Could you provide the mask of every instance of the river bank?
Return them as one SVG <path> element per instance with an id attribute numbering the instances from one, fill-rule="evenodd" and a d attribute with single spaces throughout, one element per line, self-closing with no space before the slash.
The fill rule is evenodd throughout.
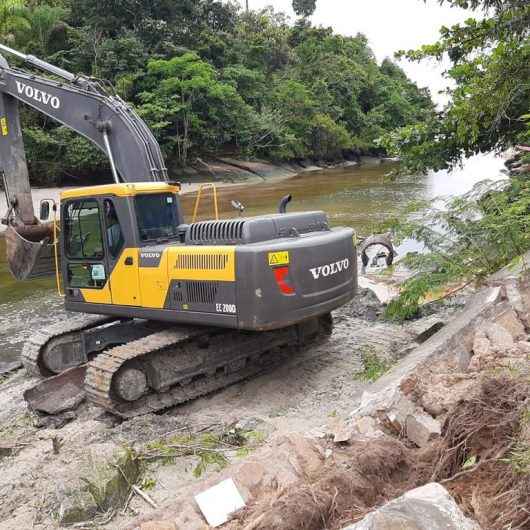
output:
<path id="1" fill-rule="evenodd" d="M 381 504 L 433 479 L 441 481 L 451 493 L 467 516 L 490 517 L 471 502 L 473 473 L 452 485 L 450 474 L 434 473 L 437 463 L 432 451 L 452 449 L 445 435 L 451 418 L 474 411 L 484 378 L 493 372 L 511 375 L 528 366 L 530 279 L 512 268 L 488 280 L 486 291 L 477 293 L 471 286 L 440 303 L 428 307 L 419 319 L 402 324 L 382 321 L 383 307 L 370 291 L 362 290 L 353 302 L 334 312 L 335 327 L 329 341 L 291 354 L 283 364 L 259 376 L 161 414 L 152 414 L 122 422 L 87 403 L 58 417 L 42 417 L 28 411 L 22 393 L 37 382 L 19 370 L 1 377 L 0 391 L 0 529 L 27 528 L 51 529 L 76 524 L 78 528 L 164 530 L 208 528 L 192 496 L 225 478 L 233 478 L 248 507 L 230 523 L 230 530 L 322 528 L 338 529 Z M 316 206 L 329 211 L 332 223 L 364 227 L 395 212 L 400 198 L 430 194 L 429 180 L 388 181 L 379 165 L 369 168 L 318 172 L 276 183 L 222 190 L 223 214 L 230 214 L 229 198 L 253 199 L 257 204 L 247 208 L 247 213 L 271 208 L 283 193 L 295 193 L 293 208 L 308 209 Z M 23 343 L 37 327 L 63 321 L 69 317 L 51 287 L 38 289 L 34 285 L 19 298 L 0 299 L 0 347 L 16 359 Z M 477 450 L 448 463 L 452 475 L 473 469 L 489 456 Z M 453 501 L 435 487 L 438 505 Z M 358 493 L 360 487 L 367 495 L 344 498 L 341 492 Z M 486 466 L 481 485 L 495 484 L 486 480 L 492 468 Z M 187 209 L 193 203 L 192 195 L 182 197 Z M 458 409 L 458 399 L 470 398 L 463 409 Z M 420 474 L 413 462 L 426 462 Z M 434 491 L 419 493 L 422 503 Z M 517 426 L 512 417 L 511 438 Z M 131 483 L 141 492 L 133 494 Z M 486 524 L 482 530 L 497 528 Z"/>
<path id="2" fill-rule="evenodd" d="M 251 186 L 265 182 L 272 184 L 309 172 L 331 169 L 354 167 L 360 165 L 373 165 L 396 161 L 388 159 L 371 157 L 362 157 L 359 163 L 351 161 L 346 161 L 323 165 L 317 165 L 311 161 L 306 161 L 301 163 L 279 164 L 263 161 L 253 161 L 225 158 L 217 160 L 201 161 L 194 167 L 186 167 L 181 170 L 178 176 L 173 178 L 181 183 L 181 195 L 195 194 L 202 185 L 213 183 L 218 189 L 230 187 L 237 188 Z M 60 188 L 56 187 L 38 187 L 32 188 L 33 204 L 37 216 L 42 200 L 52 200 L 58 204 L 61 192 L 69 189 L 77 188 L 81 186 L 65 186 Z M 0 196 L 0 218 L 5 217 L 8 209 L 5 196 L 3 192 Z M 0 235 L 5 230 L 5 226 L 0 224 Z"/>
<path id="3" fill-rule="evenodd" d="M 4 377 L 0 385 L 0 529 L 24 528 L 53 529 L 75 524 L 77 528 L 203 530 L 208 528 L 193 496 L 226 479 L 233 479 L 247 506 L 227 527 L 231 530 L 292 530 L 329 528 L 338 530 L 388 500 L 437 479 L 445 488 L 418 491 L 420 502 L 428 502 L 431 519 L 445 503 L 453 503 L 450 520 L 445 520 L 444 530 L 479 529 L 466 516 L 478 517 L 484 530 L 502 528 L 488 522 L 495 516 L 487 506 L 492 468 L 487 467 L 477 484 L 473 472 L 501 446 L 488 443 L 500 442 L 504 450 L 495 466 L 510 466 L 511 443 L 520 436 L 518 414 L 504 417 L 502 435 L 479 430 L 478 442 L 441 469 L 436 459 L 450 455 L 455 428 L 464 429 L 463 415 L 480 418 L 481 403 L 489 394 L 500 400 L 499 389 L 492 395 L 488 385 L 504 389 L 505 405 L 514 399 L 523 407 L 528 406 L 528 389 L 520 379 L 530 368 L 530 281 L 527 266 L 511 267 L 487 279 L 486 286 L 477 290 L 471 286 L 445 301 L 426 308 L 419 319 L 400 324 L 381 320 L 383 307 L 370 291 L 362 290 L 353 302 L 334 312 L 335 327 L 328 341 L 292 354 L 284 363 L 257 377 L 164 412 L 121 421 L 88 403 L 57 417 L 39 416 L 27 410 L 22 394 L 37 382 L 20 371 Z M 501 490 L 515 502 L 514 521 L 520 521 L 525 482 L 518 479 L 517 486 Z M 68 315 L 50 310 L 49 320 L 59 321 Z M 409 497 L 404 496 L 402 511 L 411 517 Z M 485 430 L 495 418 L 486 416 Z M 141 493 L 131 493 L 129 481 Z M 511 467 L 495 468 L 498 475 Z M 361 524 L 351 529 L 372 528 Z"/>
<path id="4" fill-rule="evenodd" d="M 237 433 L 248 437 L 248 441 L 227 451 L 226 461 L 243 462 L 247 456 L 276 436 L 306 432 L 319 428 L 326 419 L 337 416 L 357 402 L 371 383 L 364 377 L 366 354 L 377 353 L 391 365 L 414 343 L 422 327 L 429 327 L 432 316 L 405 326 L 380 321 L 381 305 L 369 291 L 362 291 L 355 301 L 335 312 L 335 328 L 330 340 L 293 354 L 281 365 L 258 377 L 160 414 L 153 414 L 122 422 L 87 403 L 62 418 L 40 418 L 28 410 L 21 394 L 37 382 L 20 371 L 5 377 L 0 387 L 0 445 L 5 448 L 6 456 L 0 460 L 0 528 L 33 528 L 49 529 L 94 517 L 101 523 L 102 511 L 87 489 L 85 479 L 104 489 L 114 457 L 120 458 L 126 447 L 139 449 L 145 445 L 165 451 L 159 441 L 175 435 L 184 443 L 188 432 L 198 445 L 207 444 L 235 428 Z M 154 458 L 137 478 L 157 506 L 171 500 L 178 489 L 198 483 L 196 476 L 215 477 L 218 467 L 215 450 L 209 453 L 212 460 L 202 472 L 194 471 L 202 458 L 192 449 L 178 458 L 162 459 Z M 131 499 L 123 514 L 116 512 L 111 522 L 99 527 L 118 529 L 132 517 L 149 512 L 149 505 L 139 497 Z M 69 316 L 62 310 L 49 308 L 46 320 L 58 322 Z M 462 303 L 456 301 L 440 309 L 439 314 L 449 317 Z M 61 446 L 57 455 L 53 448 L 54 442 Z"/>

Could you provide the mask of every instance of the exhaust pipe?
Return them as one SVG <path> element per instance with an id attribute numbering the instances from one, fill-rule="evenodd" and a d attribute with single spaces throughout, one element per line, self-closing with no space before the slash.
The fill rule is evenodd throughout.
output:
<path id="1" fill-rule="evenodd" d="M 279 204 L 278 211 L 281 215 L 286 213 L 287 205 L 291 202 L 292 198 L 292 194 L 288 194 L 282 198 Z"/>

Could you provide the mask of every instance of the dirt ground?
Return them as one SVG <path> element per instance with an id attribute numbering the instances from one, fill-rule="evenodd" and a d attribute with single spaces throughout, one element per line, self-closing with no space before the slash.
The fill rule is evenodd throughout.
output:
<path id="1" fill-rule="evenodd" d="M 363 369 L 366 353 L 376 354 L 393 362 L 407 353 L 421 329 L 421 320 L 405 326 L 377 320 L 382 308 L 369 291 L 363 291 L 355 301 L 334 313 L 334 332 L 326 343 L 298 352 L 282 365 L 253 379 L 232 386 L 214 394 L 166 411 L 121 422 L 86 402 L 77 410 L 75 419 L 57 430 L 50 425 L 39 427 L 39 419 L 27 411 L 22 392 L 37 381 L 28 379 L 22 370 L 4 377 L 0 390 L 0 529 L 27 528 L 49 529 L 59 527 L 59 517 L 69 503 L 81 502 L 76 498 L 88 481 L 95 483 L 113 456 L 128 447 L 134 447 L 159 438 L 172 432 L 218 432 L 235 423 L 243 429 L 255 433 L 259 444 L 272 434 L 318 431 L 328 418 L 349 414 L 358 404 L 361 394 L 371 384 L 355 376 Z M 158 506 L 171 499 L 176 489 L 197 480 L 193 473 L 198 457 L 190 455 L 175 460 L 169 465 L 157 462 L 148 465 L 144 480 L 148 480 L 150 497 Z M 117 528 L 132 517 L 153 509 L 145 500 L 135 495 L 124 511 L 117 513 L 111 522 L 100 527 Z M 1 346 L 8 346 L 13 351 L 30 332 L 26 319 L 11 323 L 11 329 L 0 337 Z M 45 313 L 41 321 L 48 322 L 64 318 L 62 313 Z M 443 306 L 442 315 L 445 319 L 456 308 Z M 215 473 L 216 465 L 206 468 L 205 474 Z M 229 457 L 237 460 L 242 455 L 234 454 Z"/>

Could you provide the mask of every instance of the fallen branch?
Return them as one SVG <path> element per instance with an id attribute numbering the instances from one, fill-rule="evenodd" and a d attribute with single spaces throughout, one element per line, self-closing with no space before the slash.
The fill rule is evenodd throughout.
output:
<path id="1" fill-rule="evenodd" d="M 137 486 L 136 485 L 132 485 L 132 491 L 142 498 L 142 499 L 152 507 L 156 509 L 158 506 L 154 500 Z"/>

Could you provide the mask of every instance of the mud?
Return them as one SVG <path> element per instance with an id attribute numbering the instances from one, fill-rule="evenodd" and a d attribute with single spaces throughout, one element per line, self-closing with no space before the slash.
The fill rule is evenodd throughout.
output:
<path id="1" fill-rule="evenodd" d="M 273 434 L 280 437 L 283 433 L 318 431 L 329 418 L 338 418 L 354 408 L 362 393 L 370 384 L 359 380 L 355 374 L 363 369 L 363 354 L 368 351 L 396 360 L 415 340 L 417 333 L 412 325 L 403 326 L 378 320 L 380 309 L 376 298 L 368 292 L 361 292 L 359 298 L 334 314 L 335 328 L 327 343 L 295 353 L 281 366 L 250 380 L 232 386 L 214 394 L 166 411 L 162 414 L 153 414 L 122 422 L 86 402 L 76 410 L 76 417 L 58 423 L 44 422 L 28 412 L 22 397 L 23 392 L 36 382 L 20 370 L 4 378 L 0 388 L 0 442 L 17 447 L 14 455 L 0 459 L 0 528 L 56 528 L 58 513 L 70 500 L 85 489 L 86 480 L 122 452 L 124 447 L 137 447 L 175 432 L 216 433 L 236 424 L 248 431 L 254 432 L 261 443 Z M 197 463 L 197 457 L 190 455 L 177 459 L 170 467 L 157 463 L 148 465 L 147 475 L 154 478 L 154 487 L 148 493 L 158 505 L 172 499 L 174 491 L 197 481 L 192 472 Z M 140 497 L 133 497 L 125 514 L 117 513 L 107 528 L 117 528 L 132 516 L 152 509 Z M 12 322 L 10 340 L 15 352 L 30 332 L 29 323 L 36 313 L 30 314 L 25 322 Z M 55 322 L 67 316 L 64 312 L 44 312 L 40 306 L 38 316 L 48 322 Z M 60 438 L 59 454 L 54 453 L 54 438 Z M 215 465 L 206 469 L 206 476 L 215 471 Z M 241 458 L 234 454 L 229 454 L 230 460 Z"/>

